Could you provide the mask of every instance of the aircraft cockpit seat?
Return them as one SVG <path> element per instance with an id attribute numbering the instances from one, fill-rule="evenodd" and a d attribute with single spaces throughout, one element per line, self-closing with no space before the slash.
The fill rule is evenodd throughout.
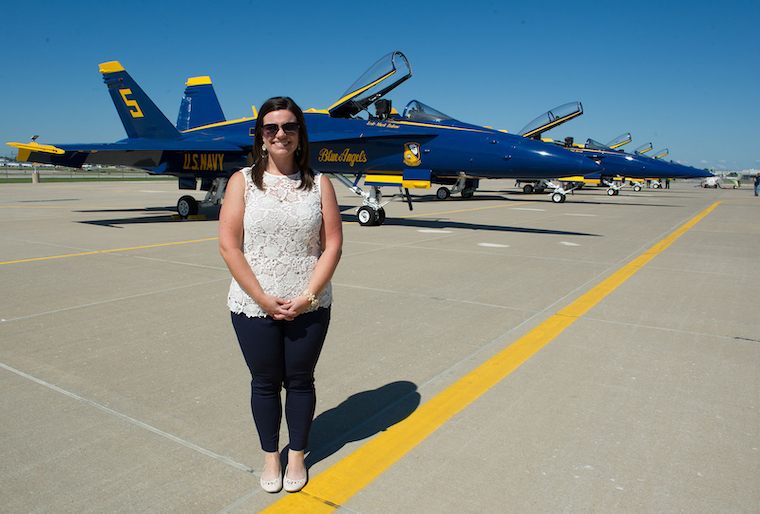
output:
<path id="1" fill-rule="evenodd" d="M 377 119 L 381 120 L 385 120 L 389 119 L 392 111 L 391 101 L 387 99 L 381 99 L 375 102 L 376 115 Z"/>

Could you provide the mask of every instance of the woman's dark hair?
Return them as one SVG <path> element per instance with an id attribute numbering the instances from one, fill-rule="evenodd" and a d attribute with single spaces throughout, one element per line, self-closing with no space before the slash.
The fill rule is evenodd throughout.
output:
<path id="1" fill-rule="evenodd" d="M 299 144 L 295 154 L 296 163 L 301 173 L 301 182 L 300 189 L 311 190 L 314 183 L 314 173 L 310 165 L 310 154 L 308 138 L 304 115 L 298 105 L 290 97 L 274 97 L 265 101 L 259 110 L 255 126 L 253 147 L 252 152 L 253 164 L 251 172 L 253 181 L 258 189 L 264 190 L 263 176 L 268 164 L 268 153 L 262 150 L 263 144 L 262 126 L 264 117 L 271 112 L 285 109 L 294 114 L 299 125 Z"/>

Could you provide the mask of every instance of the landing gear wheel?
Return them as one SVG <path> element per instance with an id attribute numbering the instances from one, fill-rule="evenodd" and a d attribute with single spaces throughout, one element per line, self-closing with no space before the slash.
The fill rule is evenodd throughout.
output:
<path id="1" fill-rule="evenodd" d="M 383 208 L 379 208 L 377 212 L 377 217 L 378 217 L 377 221 L 377 225 L 381 225 L 385 222 L 386 216 L 386 214 Z"/>
<path id="2" fill-rule="evenodd" d="M 357 217 L 358 221 L 361 226 L 368 226 L 377 225 L 379 219 L 378 212 L 371 208 L 366 206 L 363 206 L 358 209 L 357 213 Z"/>
<path id="3" fill-rule="evenodd" d="M 615 195 L 617 191 L 614 189 L 611 188 L 607 190 L 607 195 L 612 196 L 614 196 Z"/>
<path id="4" fill-rule="evenodd" d="M 198 212 L 198 202 L 191 196 L 187 195 L 180 198 L 177 204 L 177 211 L 180 216 L 184 219 L 191 215 L 196 215 Z"/>
<path id="5" fill-rule="evenodd" d="M 468 199 L 473 197 L 475 192 L 475 188 L 465 188 L 461 193 L 462 198 Z"/>
<path id="6" fill-rule="evenodd" d="M 642 188 L 641 187 L 640 185 L 637 185 L 633 187 L 633 190 L 636 192 L 640 192 Z"/>
<path id="7" fill-rule="evenodd" d="M 554 203 L 563 203 L 567 197 L 563 194 L 558 192 L 552 194 L 551 198 Z"/>
<path id="8" fill-rule="evenodd" d="M 440 187 L 437 191 L 436 193 L 436 197 L 440 200 L 445 200 L 450 197 L 450 192 L 448 188 L 444 187 Z"/>
<path id="9" fill-rule="evenodd" d="M 523 186 L 523 193 L 526 194 L 531 194 L 534 192 L 534 188 L 532 184 L 527 184 Z"/>

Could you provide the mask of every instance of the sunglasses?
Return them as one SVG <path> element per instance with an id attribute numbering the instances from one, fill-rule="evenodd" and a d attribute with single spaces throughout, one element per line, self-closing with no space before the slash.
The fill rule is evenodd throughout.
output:
<path id="1" fill-rule="evenodd" d="M 287 122 L 280 126 L 274 123 L 262 125 L 262 131 L 263 135 L 268 138 L 272 138 L 282 129 L 285 134 L 289 136 L 296 135 L 300 127 L 299 123 L 293 122 Z"/>

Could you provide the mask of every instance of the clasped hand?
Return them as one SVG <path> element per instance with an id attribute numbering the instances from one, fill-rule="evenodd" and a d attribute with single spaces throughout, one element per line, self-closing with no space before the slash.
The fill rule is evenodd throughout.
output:
<path id="1" fill-rule="evenodd" d="M 267 314 L 275 320 L 293 321 L 299 315 L 305 311 L 310 305 L 309 299 L 304 296 L 300 296 L 287 300 L 270 295 L 266 295 L 258 303 Z"/>

